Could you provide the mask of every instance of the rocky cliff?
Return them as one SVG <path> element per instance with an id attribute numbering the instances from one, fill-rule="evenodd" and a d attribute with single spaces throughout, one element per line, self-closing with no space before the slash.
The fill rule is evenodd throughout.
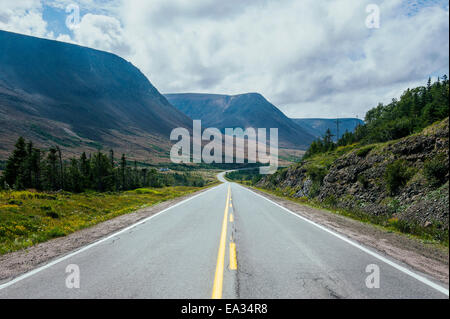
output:
<path id="1" fill-rule="evenodd" d="M 335 151 L 314 156 L 279 172 L 260 181 L 257 186 L 276 190 L 287 196 L 308 198 L 330 208 L 340 209 L 373 219 L 399 224 L 409 232 L 415 227 L 431 228 L 448 233 L 449 201 L 449 118 L 429 127 L 420 133 L 398 140 L 372 145 L 353 145 L 339 148 Z"/>

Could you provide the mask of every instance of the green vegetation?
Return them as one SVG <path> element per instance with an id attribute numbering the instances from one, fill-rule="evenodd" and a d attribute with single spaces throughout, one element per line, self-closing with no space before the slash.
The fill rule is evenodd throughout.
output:
<path id="1" fill-rule="evenodd" d="M 206 182 L 202 175 L 185 171 L 181 173 L 175 172 L 164 173 L 158 172 L 155 168 L 139 167 L 136 161 L 131 167 L 124 153 L 118 164 L 111 149 L 108 156 L 100 151 L 88 156 L 84 153 L 77 159 L 64 160 L 59 146 L 53 147 L 46 154 L 38 148 L 34 148 L 31 141 L 27 143 L 23 138 L 19 138 L 11 155 L 6 163 L 4 172 L 0 178 L 0 189 L 11 189 L 16 190 L 33 189 L 45 191 L 52 191 L 63 190 L 78 193 L 88 190 L 94 190 L 98 192 L 115 191 L 122 191 L 145 187 L 186 186 L 203 187 Z"/>
<path id="2" fill-rule="evenodd" d="M 434 194 L 433 203 L 446 197 L 445 186 L 449 184 L 445 177 L 448 173 L 448 156 L 444 149 L 433 158 L 425 162 L 423 169 L 416 168 L 403 160 L 396 160 L 387 165 L 383 175 L 371 180 L 362 172 L 357 175 L 357 182 L 366 190 L 370 184 L 378 183 L 385 186 L 387 197 L 382 204 L 388 206 L 388 214 L 374 214 L 364 210 L 365 206 L 371 203 L 359 201 L 349 194 L 343 194 L 339 199 L 331 195 L 321 201 L 317 197 L 323 180 L 336 160 L 352 152 L 359 157 L 365 157 L 371 152 L 384 155 L 391 142 L 367 145 L 355 144 L 344 146 L 339 146 L 325 153 L 317 153 L 290 167 L 291 172 L 297 171 L 296 175 L 305 174 L 312 182 L 307 197 L 295 197 L 298 189 L 279 185 L 285 182 L 285 177 L 288 171 L 286 168 L 280 169 L 273 175 L 264 177 L 263 186 L 261 190 L 312 207 L 323 209 L 361 221 L 377 225 L 389 231 L 393 231 L 415 236 L 423 240 L 438 243 L 444 246 L 448 246 L 449 236 L 448 230 L 437 220 L 426 226 L 412 220 L 400 219 L 394 216 L 404 211 L 407 207 L 402 205 L 395 195 L 412 180 L 425 178 L 431 187 L 428 191 Z M 441 126 L 439 123 L 426 129 L 423 134 L 427 134 L 426 130 L 432 130 L 434 126 Z M 257 187 L 247 180 L 246 185 Z"/>
<path id="3" fill-rule="evenodd" d="M 251 186 L 252 187 L 266 193 L 275 195 L 288 200 L 317 209 L 325 209 L 330 212 L 336 214 L 351 218 L 365 223 L 369 223 L 381 228 L 389 232 L 395 232 L 414 237 L 424 242 L 431 243 L 438 245 L 441 247 L 448 247 L 449 243 L 449 233 L 448 229 L 444 229 L 439 223 L 434 224 L 428 227 L 425 227 L 416 223 L 399 219 L 395 217 L 391 217 L 384 215 L 375 215 L 367 213 L 359 209 L 345 209 L 337 206 L 337 200 L 331 196 L 322 202 L 316 199 L 311 199 L 303 197 L 297 198 L 293 197 L 287 190 L 278 188 L 274 189 L 270 189 Z M 399 205 L 394 200 L 391 205 Z M 399 207 L 395 207 L 392 209 L 399 209 Z"/>
<path id="4" fill-rule="evenodd" d="M 426 127 L 449 116 L 449 80 L 445 74 L 442 79 L 438 79 L 433 85 L 429 78 L 427 85 L 411 89 L 407 89 L 403 94 L 399 100 L 393 99 L 391 103 L 387 105 L 380 104 L 376 107 L 368 111 L 365 117 L 365 125 L 361 125 L 356 128 L 355 133 L 347 132 L 341 137 L 337 143 L 333 143 L 330 131 L 327 131 L 324 137 L 312 143 L 305 155 L 304 159 L 308 158 L 315 154 L 329 152 L 340 146 L 351 145 L 355 143 L 359 143 L 365 145 L 399 139 L 421 131 Z M 364 153 L 362 150 L 358 155 L 363 157 Z M 366 149 L 363 151 L 371 151 Z"/>
<path id="5" fill-rule="evenodd" d="M 52 135 L 38 125 L 34 124 L 31 124 L 30 127 L 31 131 L 32 131 L 43 138 L 44 140 L 53 142 L 53 143 L 66 147 L 72 147 L 81 145 L 80 141 L 79 139 L 71 138 L 59 138 Z"/>
<path id="6" fill-rule="evenodd" d="M 59 147 L 52 147 L 46 154 L 20 137 L 13 152 L 4 166 L 0 180 L 0 211 L 0 255 L 28 247 L 53 238 L 67 235 L 78 230 L 133 211 L 137 209 L 191 193 L 215 182 L 214 172 L 199 169 L 194 172 L 165 170 L 161 172 L 153 167 L 138 167 L 137 162 L 130 165 L 124 154 L 117 164 L 112 150 L 108 155 L 99 152 L 89 156 L 84 153 L 78 158 L 64 160 Z"/>
<path id="7" fill-rule="evenodd" d="M 346 134 L 337 144 L 344 145 L 360 142 L 363 144 L 368 144 L 398 139 L 421 131 L 426 127 L 449 116 L 449 82 L 447 76 L 444 74 L 442 82 L 439 78 L 433 85 L 430 78 L 425 87 L 419 87 L 412 89 L 407 89 L 403 94 L 399 100 L 393 99 L 391 103 L 385 106 L 381 103 L 375 108 L 367 112 L 365 119 L 366 124 L 357 128 L 355 133 Z"/>
<path id="8" fill-rule="evenodd" d="M 448 223 L 445 219 L 445 214 L 448 203 L 448 149 L 437 149 L 431 153 L 421 149 L 424 144 L 435 143 L 434 147 L 444 144 L 447 139 L 444 135 L 448 132 L 449 79 L 445 76 L 432 85 L 430 79 L 426 86 L 406 90 L 399 101 L 394 99 L 388 106 L 380 105 L 367 113 L 364 125 L 357 127 L 354 133 L 346 132 L 338 142 L 334 143 L 329 130 L 324 137 L 312 143 L 302 160 L 288 168 L 279 169 L 276 173 L 263 179 L 242 175 L 237 181 L 250 186 L 262 186 L 265 191 L 300 203 L 327 210 L 365 222 L 371 223 L 389 230 L 403 233 L 448 246 Z M 433 211 L 421 215 L 421 209 Z M 328 174 L 330 183 L 323 183 Z M 409 151 L 414 148 L 414 156 L 410 156 Z M 260 181 L 257 185 L 253 180 Z"/>
<path id="9" fill-rule="evenodd" d="M 131 191 L 102 193 L 94 192 L 88 192 L 81 194 L 67 193 L 69 192 L 47 193 L 28 191 L 0 191 L 0 255 L 22 249 L 53 238 L 67 235 L 81 229 L 89 227 L 112 218 L 129 213 L 144 207 L 152 205 L 200 190 L 196 187 L 176 186 L 178 187 L 165 187 L 157 189 L 151 188 L 142 188 Z"/>
<path id="10" fill-rule="evenodd" d="M 312 142 L 309 148 L 305 154 L 303 158 L 308 158 L 315 154 L 321 153 L 325 153 L 331 151 L 332 151 L 336 148 L 336 144 L 334 143 L 332 138 L 333 136 L 331 133 L 330 129 L 328 129 L 325 134 L 324 137 Z"/>
<path id="11" fill-rule="evenodd" d="M 365 157 L 373 150 L 375 146 L 374 145 L 370 145 L 361 148 L 357 150 L 356 154 L 360 157 L 364 158 Z"/>
<path id="12" fill-rule="evenodd" d="M 291 166 L 291 169 L 297 169 L 304 170 L 309 178 L 310 177 L 313 183 L 311 186 L 309 197 L 315 197 L 323 183 L 323 179 L 328 173 L 333 163 L 341 156 L 359 147 L 357 144 L 335 147 L 325 153 L 318 153 L 312 154 L 307 157 L 302 159 L 302 161 Z M 284 176 L 287 172 L 289 168 L 280 168 L 276 173 L 265 177 L 264 181 L 266 186 L 271 189 L 278 189 L 278 180 L 283 180 Z"/>
<path id="13" fill-rule="evenodd" d="M 446 182 L 446 174 L 448 173 L 449 167 L 448 157 L 444 153 L 440 153 L 432 159 L 428 161 L 424 164 L 424 174 L 429 184 L 433 187 L 438 187 Z"/>
<path id="14" fill-rule="evenodd" d="M 395 195 L 401 187 L 405 186 L 407 183 L 416 172 L 413 168 L 408 167 L 407 163 L 402 160 L 397 160 L 387 166 L 384 176 L 384 180 L 386 185 L 387 192 L 391 195 Z"/>
<path id="15" fill-rule="evenodd" d="M 432 124 L 448 117 L 449 111 L 449 81 L 445 74 L 442 79 L 438 79 L 433 85 L 430 78 L 426 86 L 406 90 L 399 100 L 393 99 L 391 104 L 385 106 L 381 104 L 367 112 L 365 119 L 365 125 L 358 126 L 354 133 L 346 132 L 338 142 L 334 143 L 329 129 L 324 137 L 312 143 L 305 155 L 297 166 L 304 168 L 313 181 L 312 190 L 310 197 L 315 197 L 322 182 L 320 178 L 324 177 L 335 160 L 345 154 L 355 150 L 355 154 L 359 157 L 364 158 L 371 152 L 377 152 L 393 141 L 422 131 Z M 418 171 L 411 168 L 404 162 L 394 162 L 387 166 L 382 180 L 390 196 L 396 194 Z M 423 172 L 430 186 L 437 187 L 445 183 L 445 177 L 448 171 L 448 160 L 446 154 L 442 154 L 425 163 Z M 357 179 L 365 189 L 368 185 L 368 179 L 364 176 L 358 176 Z M 266 180 L 269 184 L 275 178 L 270 177 Z"/>
<path id="16" fill-rule="evenodd" d="M 359 174 L 357 178 L 357 180 L 361 185 L 363 188 L 367 188 L 369 184 L 369 181 L 367 177 L 363 174 Z"/>
<path id="17" fill-rule="evenodd" d="M 234 181 L 238 181 L 244 184 L 250 185 L 254 185 L 258 183 L 261 179 L 263 176 L 259 174 L 259 168 L 255 168 L 257 169 L 252 169 L 238 170 L 231 172 L 227 173 L 225 176 L 226 178 Z"/>

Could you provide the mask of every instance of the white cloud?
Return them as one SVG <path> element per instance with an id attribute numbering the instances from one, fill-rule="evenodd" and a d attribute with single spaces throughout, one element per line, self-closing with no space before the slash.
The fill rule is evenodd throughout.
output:
<path id="1" fill-rule="evenodd" d="M 390 0 L 337 0 L 333 1 L 297 0 L 154 0 L 150 1 L 132 0 L 99 1 L 81 0 L 79 4 L 85 14 L 78 29 L 71 35 L 62 35 L 58 39 L 116 53 L 137 65 L 162 92 L 202 92 L 235 94 L 246 92 L 259 92 L 292 117 L 323 117 L 364 115 L 367 110 L 381 101 L 386 102 L 409 86 L 422 84 L 430 74 L 448 73 L 449 65 L 448 48 L 449 23 L 448 2 L 434 0 L 425 6 L 422 1 Z M 381 11 L 381 29 L 366 29 L 365 22 L 367 14 L 365 8 L 368 3 L 378 3 Z M 69 0 L 50 0 L 47 4 L 64 8 Z M 0 24 L 3 18 L 0 10 Z"/>
<path id="2" fill-rule="evenodd" d="M 144 3 L 135 0 L 126 2 L 121 13 L 125 31 L 136 50 L 136 54 L 130 58 L 135 63 L 148 75 L 153 75 L 151 79 L 163 92 L 177 92 L 194 91 L 232 94 L 253 91 L 260 92 L 291 116 L 361 116 L 380 101 L 388 101 L 402 92 L 408 85 L 420 83 L 433 72 L 448 72 L 448 39 L 448 20 L 448 10 L 436 6 L 419 11 L 415 16 L 409 17 L 401 11 L 402 1 L 385 1 L 380 4 L 381 14 L 381 29 L 369 30 L 365 25 L 367 1 L 340 0 L 332 2 L 304 1 L 229 1 L 221 5 L 212 0 L 192 1 L 155 1 Z"/>
<path id="3" fill-rule="evenodd" d="M 42 3 L 47 6 L 60 9 L 60 10 L 64 10 L 70 5 L 78 5 L 81 10 L 87 11 L 91 13 L 95 13 L 97 14 L 110 12 L 114 10 L 120 4 L 121 0 L 42 0 Z"/>
<path id="4" fill-rule="evenodd" d="M 13 32 L 42 37 L 52 37 L 52 33 L 47 32 L 47 25 L 42 16 L 42 7 L 39 0 L 1 0 L 0 11 L 0 29 Z"/>
<path id="5" fill-rule="evenodd" d="M 74 36 L 72 40 L 77 43 L 86 46 L 106 51 L 115 53 L 121 56 L 128 56 L 131 52 L 131 48 L 126 39 L 120 22 L 117 18 L 101 15 L 95 15 L 89 13 L 83 16 L 78 26 L 73 30 Z"/>

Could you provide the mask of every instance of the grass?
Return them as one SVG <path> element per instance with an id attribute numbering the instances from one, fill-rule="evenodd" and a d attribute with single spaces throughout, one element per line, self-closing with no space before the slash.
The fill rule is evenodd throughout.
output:
<path id="1" fill-rule="evenodd" d="M 44 140 L 53 142 L 58 144 L 62 146 L 69 147 L 79 146 L 81 145 L 80 140 L 72 137 L 64 137 L 62 138 L 56 137 L 48 133 L 46 130 L 35 124 L 31 124 L 30 129 L 35 133 L 41 136 Z"/>
<path id="2" fill-rule="evenodd" d="M 56 193 L 42 193 L 31 191 L 8 191 L 0 192 L 0 255 L 26 248 L 53 238 L 65 236 L 78 230 L 86 228 L 121 215 L 127 214 L 142 208 L 178 197 L 183 196 L 214 185 L 214 183 L 202 188 L 182 186 L 153 189 L 154 188 L 144 188 L 131 191 L 114 193 L 102 193 L 88 192 L 80 194 L 74 194 L 66 192 Z"/>
<path id="3" fill-rule="evenodd" d="M 307 171 L 317 169 L 324 169 L 328 170 L 337 159 L 342 156 L 353 151 L 353 150 L 358 149 L 362 147 L 359 143 L 349 145 L 345 146 L 340 146 L 333 150 L 325 153 L 320 153 L 314 154 L 296 165 L 304 167 Z"/>

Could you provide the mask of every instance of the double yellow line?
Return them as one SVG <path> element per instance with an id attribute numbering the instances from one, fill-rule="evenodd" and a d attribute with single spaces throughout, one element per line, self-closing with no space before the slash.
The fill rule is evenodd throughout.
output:
<path id="1" fill-rule="evenodd" d="M 231 202 L 230 184 L 228 188 L 225 208 L 223 220 L 218 253 L 216 267 L 213 289 L 212 295 L 212 299 L 222 299 L 223 282 L 224 268 L 226 245 L 226 241 L 228 221 L 228 216 L 229 208 L 231 205 L 230 200 Z M 230 270 L 237 270 L 236 248 L 235 243 L 231 242 L 230 245 Z M 231 213 L 230 218 L 230 222 L 233 222 L 233 216 Z"/>

